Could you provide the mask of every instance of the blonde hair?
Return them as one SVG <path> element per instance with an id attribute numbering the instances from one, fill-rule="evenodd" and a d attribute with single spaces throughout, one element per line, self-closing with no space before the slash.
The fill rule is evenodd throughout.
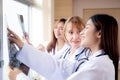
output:
<path id="1" fill-rule="evenodd" d="M 73 24 L 71 25 L 75 25 L 71 27 L 75 27 L 79 30 L 82 31 L 83 28 L 84 30 L 85 25 L 82 20 L 79 16 L 73 16 L 69 18 L 68 19 L 65 24 L 64 27 L 63 32 L 64 30 L 64 38 L 66 42 L 68 42 L 65 35 L 66 31 L 67 24 L 71 22 Z"/>

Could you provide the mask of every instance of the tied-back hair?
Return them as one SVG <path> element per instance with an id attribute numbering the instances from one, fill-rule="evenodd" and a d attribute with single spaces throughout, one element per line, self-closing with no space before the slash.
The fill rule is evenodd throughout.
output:
<path id="1" fill-rule="evenodd" d="M 57 37 L 56 39 L 54 32 L 54 28 L 59 24 L 57 23 L 63 22 L 65 25 L 66 19 L 65 18 L 61 18 L 61 19 L 57 21 L 52 29 L 52 33 L 50 34 L 52 34 L 51 39 L 47 46 L 47 51 L 50 52 L 53 50 L 53 53 L 55 53 L 55 46 L 57 41 Z"/>
<path id="2" fill-rule="evenodd" d="M 73 26 L 72 25 L 72 29 L 74 27 L 76 27 L 80 32 L 84 29 L 85 25 L 82 19 L 78 16 L 73 16 L 67 19 L 69 20 L 66 21 L 63 31 L 64 29 L 64 38 L 66 42 L 68 42 L 65 35 L 66 31 L 67 24 L 71 22 Z"/>
<path id="3" fill-rule="evenodd" d="M 105 52 L 113 62 L 115 70 L 115 80 L 118 80 L 118 67 L 119 59 L 118 44 L 118 24 L 115 18 L 109 15 L 105 14 L 97 14 L 95 15 L 90 18 L 95 26 L 96 27 L 96 31 L 101 31 L 101 39 L 100 48 L 104 50 Z"/>

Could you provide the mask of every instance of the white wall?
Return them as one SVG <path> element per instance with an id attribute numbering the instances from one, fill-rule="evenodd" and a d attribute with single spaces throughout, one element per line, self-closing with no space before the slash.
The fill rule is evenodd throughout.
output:
<path id="1" fill-rule="evenodd" d="M 39 9 L 35 7 L 31 8 L 31 15 L 34 17 L 32 17 L 30 22 L 32 23 L 29 29 L 30 29 L 30 41 L 35 44 L 34 45 L 36 48 L 40 43 L 43 44 L 47 42 L 47 40 L 48 42 L 51 36 L 51 28 L 54 24 L 54 0 L 41 0 L 41 5 L 40 2 L 40 0 L 38 0 L 39 5 L 40 4 L 40 9 Z"/>

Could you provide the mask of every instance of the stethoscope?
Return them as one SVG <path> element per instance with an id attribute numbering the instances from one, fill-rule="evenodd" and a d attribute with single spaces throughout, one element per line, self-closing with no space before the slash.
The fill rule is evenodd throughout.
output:
<path id="1" fill-rule="evenodd" d="M 90 56 L 86 56 L 86 58 L 79 59 L 78 62 L 79 63 L 76 68 L 73 72 L 77 72 L 81 64 L 82 65 L 85 61 L 89 61 L 88 57 Z M 99 57 L 107 54 L 104 53 L 102 53 L 98 55 L 95 57 Z M 85 51 L 85 53 L 86 53 L 86 52 Z"/>
<path id="2" fill-rule="evenodd" d="M 88 48 L 84 48 L 84 49 L 80 51 L 76 56 L 75 54 L 75 60 L 78 60 L 79 56 Z M 64 54 L 63 59 L 65 59 L 67 55 L 68 54 L 69 54 L 71 49 L 69 47 L 67 50 L 66 48 L 65 56 Z"/>
<path id="3" fill-rule="evenodd" d="M 85 48 L 79 52 L 77 55 L 75 55 L 75 59 L 77 62 L 76 62 L 75 68 L 74 68 L 73 72 L 75 72 L 78 71 L 79 68 L 81 64 L 82 65 L 85 61 L 89 61 L 89 57 L 91 52 L 89 49 Z M 68 48 L 65 50 L 66 52 L 65 52 L 65 55 L 63 56 L 63 59 L 65 59 L 68 53 L 69 54 L 70 51 L 70 48 Z M 85 56 L 84 58 L 80 58 L 81 55 L 82 53 L 86 54 L 84 56 Z M 102 53 L 98 55 L 96 57 L 102 56 L 105 55 L 105 53 Z M 80 58 L 80 59 L 79 58 Z M 77 66 L 77 67 L 76 67 Z"/>
<path id="4" fill-rule="evenodd" d="M 67 48 L 64 52 L 59 58 L 60 59 L 65 59 L 67 55 L 70 51 L 70 48 Z"/>
<path id="5" fill-rule="evenodd" d="M 62 57 L 65 59 L 67 55 L 70 51 L 70 48 L 66 49 L 65 55 Z"/>
<path id="6" fill-rule="evenodd" d="M 75 55 L 75 59 L 77 62 L 78 65 L 77 65 L 77 68 L 74 68 L 75 70 L 73 70 L 73 72 L 76 72 L 81 64 L 85 62 L 85 61 L 88 60 L 88 58 L 90 54 L 87 53 L 91 53 L 89 52 L 90 50 L 86 48 L 84 48 L 77 55 Z M 69 54 L 70 53 L 70 48 L 66 49 L 66 51 L 63 57 L 63 59 L 65 59 L 68 53 Z M 85 53 L 84 58 L 80 58 L 80 57 L 82 53 Z M 79 58 L 80 58 L 80 59 Z"/>
<path id="7" fill-rule="evenodd" d="M 77 64 L 77 67 L 73 69 L 75 69 L 73 72 L 76 72 L 79 69 L 80 65 L 82 65 L 84 62 L 89 60 L 88 58 L 90 54 L 90 50 L 86 48 L 83 49 L 82 52 L 80 52 L 78 55 L 77 54 L 75 58 L 76 58 L 77 62 L 76 64 Z M 85 57 L 84 58 L 80 58 L 80 54 L 85 53 Z M 80 58 L 80 59 L 79 58 Z"/>

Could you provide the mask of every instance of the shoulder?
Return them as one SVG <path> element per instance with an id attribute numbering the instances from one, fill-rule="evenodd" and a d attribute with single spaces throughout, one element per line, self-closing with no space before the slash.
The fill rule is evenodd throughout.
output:
<path id="1" fill-rule="evenodd" d="M 82 65 L 80 66 L 79 70 L 75 73 L 68 79 L 72 80 L 80 80 L 78 79 L 85 80 L 114 80 L 114 76 L 115 72 L 113 64 L 109 57 L 106 55 L 102 56 L 96 57 L 91 57 L 93 58 L 87 61 Z"/>
<path id="2" fill-rule="evenodd" d="M 112 60 L 106 55 L 102 55 L 104 56 L 95 57 L 95 58 L 88 61 L 88 65 L 93 69 L 96 69 L 98 71 L 104 71 L 102 72 L 106 71 L 109 72 L 109 70 L 114 71 L 114 66 Z"/>

